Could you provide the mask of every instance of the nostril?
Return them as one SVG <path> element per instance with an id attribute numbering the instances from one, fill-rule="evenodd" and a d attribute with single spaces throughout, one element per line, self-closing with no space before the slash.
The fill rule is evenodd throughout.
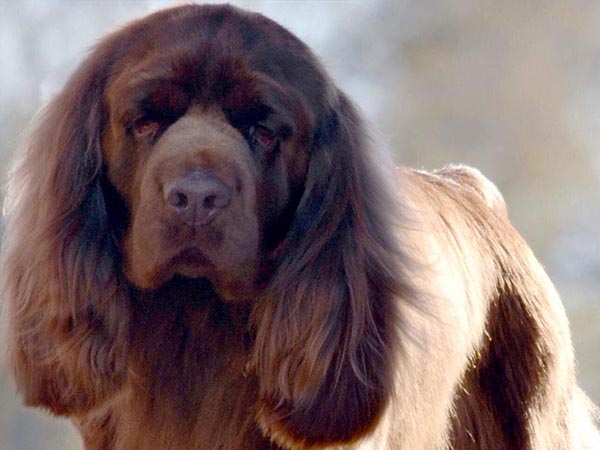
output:
<path id="1" fill-rule="evenodd" d="M 230 189 L 223 185 L 220 185 L 211 195 L 207 196 L 204 202 L 205 208 L 214 209 L 220 209 L 224 208 L 228 206 L 231 200 L 231 194 Z"/>
<path id="2" fill-rule="evenodd" d="M 187 207 L 189 202 L 186 194 L 178 191 L 171 191 L 168 196 L 168 203 L 172 206 L 178 209 L 184 209 Z"/>
<path id="3" fill-rule="evenodd" d="M 216 203 L 217 203 L 217 194 L 213 194 L 206 197 L 203 202 L 203 207 L 206 209 L 214 209 L 218 207 Z"/>

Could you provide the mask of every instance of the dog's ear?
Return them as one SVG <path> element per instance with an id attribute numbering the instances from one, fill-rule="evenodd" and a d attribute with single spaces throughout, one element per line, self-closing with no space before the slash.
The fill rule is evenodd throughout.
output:
<path id="1" fill-rule="evenodd" d="M 102 176 L 101 135 L 106 117 L 102 96 L 105 74 L 108 69 L 108 55 L 102 46 L 90 56 L 66 84 L 62 91 L 40 114 L 11 174 L 6 204 L 7 224 L 2 271 L 3 293 L 7 299 L 8 341 L 9 361 L 26 404 L 44 406 L 59 414 L 79 412 L 88 409 L 101 399 L 122 376 L 125 349 L 116 344 L 126 342 L 124 335 L 128 314 L 122 300 L 124 294 L 117 276 L 118 253 L 111 231 L 103 189 Z"/>
<path id="2" fill-rule="evenodd" d="M 273 279 L 256 312 L 257 335 L 254 358 L 260 385 L 259 422 L 266 434 L 281 445 L 291 448 L 310 448 L 354 441 L 368 433 L 376 424 L 393 390 L 393 371 L 397 350 L 397 297 L 410 294 L 409 283 L 404 281 L 400 265 L 409 258 L 399 248 L 395 234 L 394 202 L 390 197 L 389 187 L 382 181 L 382 171 L 374 164 L 369 143 L 361 120 L 348 100 L 340 93 L 335 105 L 317 127 L 305 188 Z"/>

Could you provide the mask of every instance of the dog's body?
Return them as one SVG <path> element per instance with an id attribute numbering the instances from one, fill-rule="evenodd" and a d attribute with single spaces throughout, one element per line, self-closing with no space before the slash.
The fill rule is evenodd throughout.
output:
<path id="1" fill-rule="evenodd" d="M 471 168 L 452 167 L 430 174 L 401 168 L 392 176 L 376 164 L 359 116 L 344 94 L 337 90 L 306 47 L 285 30 L 261 16 L 222 6 L 186 6 L 151 15 L 106 38 L 94 51 L 43 115 L 12 177 L 7 206 L 9 221 L 4 251 L 4 290 L 8 299 L 10 362 L 25 403 L 73 418 L 87 450 L 324 449 L 399 450 L 498 450 L 595 449 L 600 443 L 592 418 L 594 409 L 576 385 L 568 322 L 557 294 L 535 257 L 508 221 L 505 203 L 493 184 Z"/>

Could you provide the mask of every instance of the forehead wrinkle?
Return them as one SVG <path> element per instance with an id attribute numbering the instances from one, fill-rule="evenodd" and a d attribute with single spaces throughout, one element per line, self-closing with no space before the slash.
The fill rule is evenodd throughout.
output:
<path id="1" fill-rule="evenodd" d="M 151 57 L 147 55 L 137 63 L 131 61 L 109 80 L 106 96 L 107 102 L 116 116 L 121 117 L 128 114 L 129 110 L 133 108 L 162 85 L 178 86 L 185 90 L 192 98 L 208 103 L 222 100 L 222 96 L 230 87 L 240 83 L 245 84 L 249 83 L 247 63 L 243 55 L 220 51 L 219 45 L 215 46 L 208 44 L 200 47 L 198 43 L 189 43 L 183 46 L 176 46 L 168 52 L 162 51 Z"/>
<path id="2" fill-rule="evenodd" d="M 145 98 L 163 82 L 169 82 L 173 80 L 175 75 L 171 64 L 166 64 L 164 60 L 160 59 L 149 60 L 145 59 L 137 64 L 133 64 L 118 74 L 112 82 L 110 82 L 106 91 L 106 100 L 113 115 L 113 120 L 120 120 L 135 112 Z"/>

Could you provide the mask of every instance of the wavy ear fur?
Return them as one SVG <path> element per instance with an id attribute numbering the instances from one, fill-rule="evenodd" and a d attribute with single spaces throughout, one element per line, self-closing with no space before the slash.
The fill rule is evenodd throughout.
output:
<path id="1" fill-rule="evenodd" d="M 120 282 L 115 278 L 118 253 L 111 234 L 102 180 L 101 134 L 105 115 L 102 100 L 103 74 L 98 73 L 99 68 L 107 70 L 101 52 L 97 52 L 81 66 L 62 91 L 42 112 L 11 176 L 5 208 L 8 222 L 3 248 L 2 287 L 7 303 L 8 337 L 8 360 L 26 404 L 43 406 L 58 414 L 82 413 L 94 406 L 110 393 L 123 377 L 125 349 L 116 347 L 116 342 L 124 343 L 127 339 L 114 339 L 125 331 L 127 311 L 121 303 Z"/>
<path id="2" fill-rule="evenodd" d="M 382 413 L 393 390 L 393 369 L 398 349 L 397 329 L 398 319 L 397 303 L 399 297 L 411 298 L 411 290 L 400 266 L 410 260 L 400 247 L 394 229 L 399 225 L 389 187 L 383 183 L 381 170 L 375 165 L 361 121 L 353 107 L 340 92 L 336 104 L 316 132 L 304 193 L 286 241 L 287 248 L 278 264 L 275 276 L 255 314 L 257 330 L 254 358 L 260 385 L 259 422 L 266 434 L 286 448 L 316 448 L 357 440 L 373 429 Z"/>

